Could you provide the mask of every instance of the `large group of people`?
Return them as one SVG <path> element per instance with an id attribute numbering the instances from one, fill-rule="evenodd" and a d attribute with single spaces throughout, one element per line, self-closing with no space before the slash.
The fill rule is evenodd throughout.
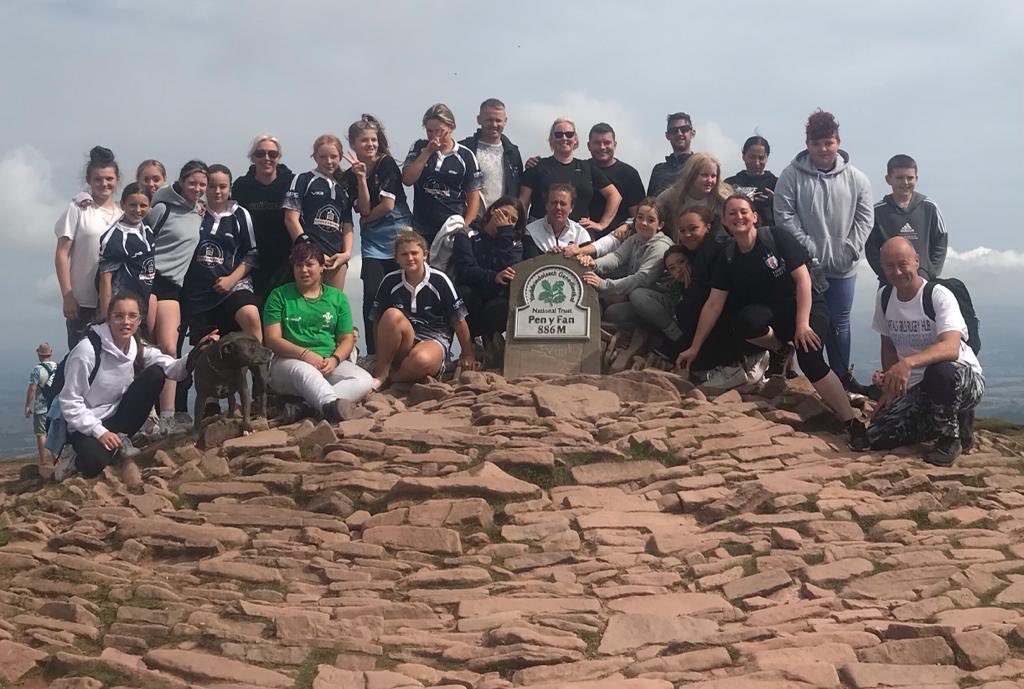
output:
<path id="1" fill-rule="evenodd" d="M 426 137 L 413 143 L 402 164 L 394 158 L 382 123 L 366 114 L 347 128 L 347 144 L 329 132 L 313 139 L 310 169 L 296 173 L 285 165 L 281 142 L 267 133 L 252 140 L 247 174 L 235 178 L 228 166 L 189 159 L 171 181 L 161 161 L 139 163 L 134 180 L 125 180 L 111 150 L 95 146 L 84 172 L 88 190 L 74 197 L 57 223 L 55 264 L 71 352 L 57 404 L 47 410 L 31 399 L 50 370 L 34 370 L 25 413 L 61 418 L 83 474 L 96 474 L 146 424 L 148 433 L 173 433 L 185 420 L 187 384 L 181 349 L 232 331 L 250 333 L 272 350 L 270 389 L 297 397 L 329 421 L 343 420 L 374 389 L 438 375 L 452 363 L 456 338 L 462 367 L 476 367 L 478 348 L 499 362 L 517 263 L 543 254 L 558 253 L 581 262 L 584 282 L 599 292 L 603 320 L 621 329 L 650 332 L 655 350 L 697 379 L 768 356 L 772 373 L 787 374 L 793 359 L 848 431 L 852 448 L 886 448 L 940 434 L 928 461 L 949 464 L 970 441 L 969 417 L 985 386 L 954 296 L 935 280 L 942 270 L 948 236 L 936 203 L 916 191 L 917 163 L 905 154 L 892 157 L 885 176 L 893 191 L 875 205 L 869 181 L 840 146 L 839 126 L 833 114 L 818 110 L 805 123 L 806 146 L 777 177 L 766 168 L 771 148 L 763 136 L 752 136 L 741 146 L 744 169 L 725 179 L 715 156 L 692 149 L 697 134 L 689 113 L 668 114 L 665 135 L 672 152 L 653 167 L 646 189 L 636 168 L 616 157 L 616 130 L 605 122 L 589 128 L 587 160 L 576 156 L 580 135 L 573 119 L 559 116 L 548 130 L 549 155 L 524 158 L 505 133 L 506 105 L 494 97 L 481 103 L 474 135 L 456 141 L 456 117 L 445 104 L 433 104 L 421 118 Z M 874 325 L 880 334 L 883 366 L 866 386 L 855 379 L 850 359 L 851 313 L 857 266 L 864 256 L 892 294 L 880 288 Z M 365 333 L 357 333 L 345 289 L 358 226 Z M 866 427 L 851 407 L 850 395 L 877 392 L 880 410 Z M 361 367 L 355 357 L 358 337 L 367 356 Z"/>

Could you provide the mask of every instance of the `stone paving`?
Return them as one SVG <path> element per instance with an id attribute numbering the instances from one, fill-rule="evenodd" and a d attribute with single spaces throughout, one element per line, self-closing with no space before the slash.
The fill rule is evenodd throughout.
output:
<path id="1" fill-rule="evenodd" d="M 186 688 L 447 689 L 657 689 L 960 688 L 1024 688 L 1024 459 L 1020 445 L 982 431 L 975 450 L 947 470 L 927 466 L 914 453 L 853 455 L 838 435 L 814 429 L 821 409 L 801 381 L 743 396 L 733 391 L 710 401 L 672 373 L 644 372 L 509 382 L 494 374 L 466 373 L 452 384 L 434 383 L 374 395 L 366 406 L 372 415 L 332 426 L 308 421 L 233 439 L 233 422 L 216 422 L 205 431 L 206 452 L 186 443 L 145 454 L 147 461 L 108 470 L 97 480 L 41 486 L 28 470 L 0 477 L 0 687 L 91 689 L 106 687 Z"/>

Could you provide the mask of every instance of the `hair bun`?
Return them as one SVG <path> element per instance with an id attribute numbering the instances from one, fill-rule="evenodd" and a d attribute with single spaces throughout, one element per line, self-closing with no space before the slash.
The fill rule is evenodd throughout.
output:
<path id="1" fill-rule="evenodd" d="M 95 146 L 90 150 L 89 157 L 92 164 L 112 163 L 115 159 L 114 153 L 108 148 L 101 146 Z"/>
<path id="2" fill-rule="evenodd" d="M 364 113 L 361 116 L 361 120 L 368 123 L 373 124 L 378 124 L 377 120 L 372 114 Z"/>

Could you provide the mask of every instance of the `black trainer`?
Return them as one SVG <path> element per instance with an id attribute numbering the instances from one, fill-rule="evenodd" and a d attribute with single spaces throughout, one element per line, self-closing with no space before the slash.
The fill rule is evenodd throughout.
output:
<path id="1" fill-rule="evenodd" d="M 352 418 L 355 406 L 351 401 L 340 399 L 324 404 L 321 409 L 322 415 L 327 421 L 333 424 Z"/>
<path id="2" fill-rule="evenodd" d="M 958 415 L 958 419 L 959 435 L 963 451 L 966 452 L 974 448 L 974 436 L 973 429 L 975 414 L 975 409 L 961 411 Z"/>
<path id="3" fill-rule="evenodd" d="M 866 427 L 860 419 L 854 418 L 847 422 L 846 428 L 848 433 L 848 446 L 852 451 L 859 452 L 865 452 L 870 450 L 870 443 Z"/>
<path id="4" fill-rule="evenodd" d="M 941 437 L 935 443 L 933 449 L 926 453 L 924 461 L 931 465 L 941 467 L 951 467 L 958 456 L 962 453 L 962 446 L 959 438 L 947 437 Z"/>

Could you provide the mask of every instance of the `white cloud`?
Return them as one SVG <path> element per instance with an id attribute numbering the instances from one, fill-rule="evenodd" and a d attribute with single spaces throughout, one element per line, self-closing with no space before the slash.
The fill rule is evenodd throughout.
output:
<path id="1" fill-rule="evenodd" d="M 7 249 L 40 250 L 54 246 L 53 227 L 66 202 L 61 200 L 53 187 L 50 164 L 33 146 L 25 145 L 8 152 L 0 159 L 0 208 L 4 209 L 3 218 L 0 222 L 0 240 Z"/>
<path id="2" fill-rule="evenodd" d="M 1009 250 L 997 250 L 982 246 L 963 252 L 959 252 L 952 248 L 948 249 L 947 266 L 962 264 L 966 266 L 997 270 L 1014 270 L 1024 267 L 1024 252 Z"/>

